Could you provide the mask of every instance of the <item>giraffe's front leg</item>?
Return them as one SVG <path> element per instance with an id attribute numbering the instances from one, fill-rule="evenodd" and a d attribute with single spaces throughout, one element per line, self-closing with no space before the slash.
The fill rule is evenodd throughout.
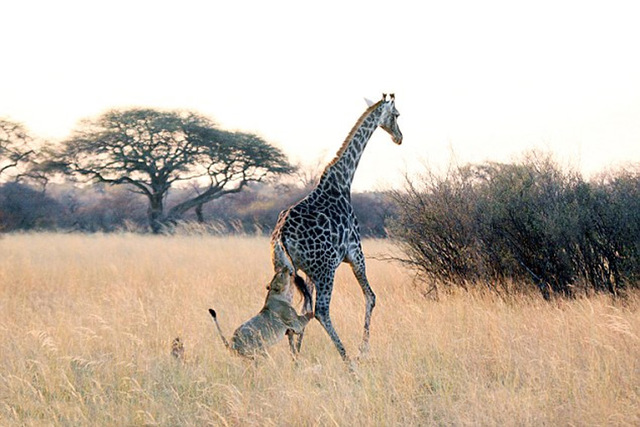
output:
<path id="1" fill-rule="evenodd" d="M 372 314 L 376 301 L 376 297 L 370 285 L 366 276 L 366 269 L 364 259 L 361 248 L 359 248 L 355 251 L 355 255 L 347 258 L 347 260 L 351 266 L 355 276 L 359 283 L 365 297 L 366 306 L 364 324 L 363 339 L 359 349 L 360 357 L 364 357 L 368 355 L 369 350 L 370 326 Z"/>
<path id="2" fill-rule="evenodd" d="M 364 325 L 363 338 L 362 342 L 360 346 L 360 356 L 362 357 L 367 356 L 370 346 L 369 342 L 370 336 L 370 326 L 372 314 L 375 304 L 376 297 L 368 283 L 368 282 L 365 276 L 364 282 L 366 286 L 361 285 L 365 294 L 366 303 L 366 307 Z"/>

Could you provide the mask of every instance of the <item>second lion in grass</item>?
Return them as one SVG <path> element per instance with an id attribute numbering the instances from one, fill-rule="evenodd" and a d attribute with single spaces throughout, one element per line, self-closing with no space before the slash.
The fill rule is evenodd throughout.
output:
<path id="1" fill-rule="evenodd" d="M 299 316 L 291 303 L 293 291 L 290 280 L 303 280 L 297 276 L 292 276 L 286 268 L 275 274 L 268 287 L 268 291 L 264 306 L 258 314 L 244 323 L 236 329 L 229 343 L 224 336 L 218 323 L 215 310 L 209 308 L 209 313 L 211 314 L 225 346 L 234 352 L 244 357 L 253 358 L 266 355 L 266 349 L 281 340 L 285 335 L 289 334 L 291 350 L 294 356 L 297 352 L 292 341 L 292 333 L 300 334 L 308 323 L 314 316 L 312 311 Z"/>

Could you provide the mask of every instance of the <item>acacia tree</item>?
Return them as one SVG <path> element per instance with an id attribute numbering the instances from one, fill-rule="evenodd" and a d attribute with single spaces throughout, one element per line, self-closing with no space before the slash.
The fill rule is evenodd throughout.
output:
<path id="1" fill-rule="evenodd" d="M 5 119 L 0 119 L 0 178 L 10 169 L 18 167 L 20 163 L 24 163 L 28 161 L 30 156 L 34 154 L 33 150 L 30 146 L 32 141 L 22 125 Z"/>
<path id="2" fill-rule="evenodd" d="M 154 233 L 159 232 L 164 224 L 173 222 L 178 219 L 187 211 L 230 193 L 240 192 L 248 183 L 260 181 L 272 174 L 292 172 L 292 168 L 282 152 L 256 135 L 238 132 L 229 132 L 218 129 L 211 120 L 194 112 L 172 111 L 162 111 L 136 108 L 125 110 L 112 110 L 93 120 L 84 120 L 68 140 L 63 141 L 59 150 L 51 153 L 47 169 L 62 171 L 70 175 L 84 176 L 98 182 L 128 186 L 148 199 L 148 213 L 149 225 Z M 179 203 L 167 210 L 165 204 L 168 190 L 179 183 L 196 185 L 199 189 L 196 195 Z"/>

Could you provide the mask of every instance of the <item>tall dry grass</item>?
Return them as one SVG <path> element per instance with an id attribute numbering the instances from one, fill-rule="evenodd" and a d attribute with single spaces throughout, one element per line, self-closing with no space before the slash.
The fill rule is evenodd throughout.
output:
<path id="1" fill-rule="evenodd" d="M 500 299 L 490 295 L 464 294 L 443 295 L 439 301 L 424 299 L 413 291 L 412 276 L 398 265 L 372 260 L 368 262 L 370 280 L 379 298 L 372 324 L 371 358 L 358 364 L 357 377 L 348 372 L 326 334 L 315 320 L 308 327 L 299 363 L 291 362 L 285 341 L 273 348 L 271 358 L 255 365 L 229 355 L 216 334 L 206 308 L 215 307 L 227 334 L 260 309 L 271 274 L 268 239 L 242 237 L 24 234 L 3 236 L 0 248 L 0 425 L 505 425 L 640 425 L 640 319 L 637 295 L 622 303 L 603 297 L 546 303 L 536 296 Z M 360 341 L 365 301 L 348 268 L 339 269 L 331 308 L 334 322 L 349 351 L 354 354 Z M 171 340 L 178 335 L 186 344 L 186 361 L 180 364 L 170 357 Z M 365 250 L 370 254 L 382 254 L 391 248 L 385 241 L 366 241 Z"/>

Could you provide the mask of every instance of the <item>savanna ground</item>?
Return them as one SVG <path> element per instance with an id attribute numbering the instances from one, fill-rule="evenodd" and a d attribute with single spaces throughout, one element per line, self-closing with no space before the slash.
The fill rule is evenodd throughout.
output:
<path id="1" fill-rule="evenodd" d="M 367 271 L 379 301 L 373 316 L 370 358 L 357 364 L 357 375 L 350 374 L 325 332 L 315 320 L 309 324 L 298 363 L 291 362 L 285 340 L 273 348 L 270 357 L 255 366 L 229 354 L 217 335 L 206 308 L 215 307 L 226 335 L 261 308 L 271 272 L 268 238 L 251 237 L 25 234 L 2 236 L 0 246 L 0 425 L 511 425 L 640 425 L 640 297 L 633 295 L 621 302 L 605 296 L 545 302 L 537 295 L 502 298 L 475 292 L 441 295 L 438 301 L 425 298 L 415 290 L 412 274 L 397 264 L 369 259 Z M 332 304 L 332 318 L 349 352 L 355 356 L 362 332 L 365 299 L 346 265 L 338 271 Z M 179 335 L 186 344 L 186 360 L 180 364 L 170 356 L 171 340 Z M 367 255 L 382 255 L 393 249 L 388 241 L 365 241 Z"/>

